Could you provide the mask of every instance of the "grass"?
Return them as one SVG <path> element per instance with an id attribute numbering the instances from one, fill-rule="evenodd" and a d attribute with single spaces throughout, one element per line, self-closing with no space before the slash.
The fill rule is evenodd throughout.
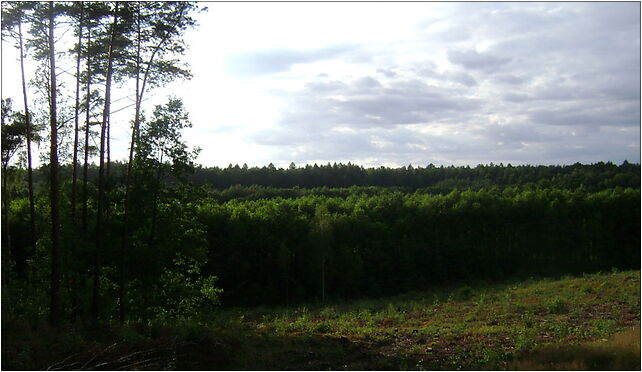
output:
<path id="1" fill-rule="evenodd" d="M 88 365 L 112 362 L 105 366 L 118 367 L 113 362 L 141 350 L 167 350 L 158 356 L 152 352 L 146 356 L 153 364 L 135 366 L 156 369 L 312 370 L 331 369 L 363 370 L 492 369 L 607 369 L 640 370 L 640 271 L 613 273 L 527 281 L 490 285 L 452 287 L 385 298 L 300 306 L 295 308 L 268 308 L 222 310 L 206 323 L 140 324 L 122 327 L 110 326 L 94 334 L 78 331 L 52 337 L 46 328 L 14 322 L 3 326 L 2 362 L 5 369 L 43 369 L 72 355 L 65 363 L 76 361 L 81 365 L 94 358 Z"/>
<path id="2" fill-rule="evenodd" d="M 640 370 L 640 327 L 636 326 L 617 333 L 608 340 L 604 339 L 577 345 L 552 345 L 540 347 L 522 354 L 513 362 L 509 364 L 510 369 L 523 370 Z"/>

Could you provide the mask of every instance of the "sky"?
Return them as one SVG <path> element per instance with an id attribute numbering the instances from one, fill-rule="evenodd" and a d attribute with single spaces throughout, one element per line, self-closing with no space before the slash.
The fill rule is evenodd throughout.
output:
<path id="1" fill-rule="evenodd" d="M 194 77 L 150 92 L 147 111 L 170 95 L 182 97 L 194 126 L 184 133 L 188 145 L 202 148 L 197 162 L 205 166 L 243 165 L 287 167 L 293 161 L 296 165 L 350 162 L 366 166 L 440 165 L 515 164 L 565 164 L 607 161 L 640 163 L 640 3 L 449 3 L 201 3 L 209 10 L 196 16 L 200 25 L 185 34 L 189 47 L 185 56 Z M 114 119 L 113 158 L 126 159 L 130 113 L 125 109 Z M 3 95 L 11 93 L 15 76 L 6 76 L 12 57 L 3 42 Z"/>

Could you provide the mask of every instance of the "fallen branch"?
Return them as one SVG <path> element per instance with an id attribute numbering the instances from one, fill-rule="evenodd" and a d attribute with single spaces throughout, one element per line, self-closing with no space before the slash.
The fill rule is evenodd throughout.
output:
<path id="1" fill-rule="evenodd" d="M 101 352 L 95 355 L 82 366 L 81 365 L 80 370 L 82 370 L 86 367 L 99 356 L 100 356 L 104 354 L 110 349 L 114 348 L 117 344 L 118 343 L 114 343 L 106 348 Z"/>

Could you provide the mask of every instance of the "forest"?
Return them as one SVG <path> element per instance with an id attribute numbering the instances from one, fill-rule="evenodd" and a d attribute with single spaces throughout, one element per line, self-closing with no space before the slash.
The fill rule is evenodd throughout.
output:
<path id="1" fill-rule="evenodd" d="M 23 95 L 2 99 L 2 327 L 12 322 L 47 323 L 56 328 L 76 324 L 94 328 L 101 324 L 134 324 L 188 320 L 206 323 L 224 309 L 319 304 L 396 295 L 462 283 L 495 283 L 509 280 L 640 269 L 640 165 L 627 162 L 562 165 L 516 165 L 436 166 L 432 164 L 369 168 L 349 163 L 251 167 L 230 164 L 226 169 L 197 164 L 199 149 L 190 148 L 181 135 L 192 123 L 180 98 L 170 96 L 164 104 L 146 108 L 145 94 L 172 81 L 191 78 L 189 68 L 179 59 L 185 51 L 184 31 L 196 26 L 193 15 L 206 9 L 194 2 L 2 2 L 2 40 L 17 47 L 21 70 L 4 72 L 21 75 Z M 128 159 L 113 159 L 110 142 L 112 90 L 117 88 L 132 94 Z M 34 166 L 35 144 L 47 146 L 39 166 Z M 25 76 L 27 64 L 39 65 L 36 76 Z M 75 38 L 72 46 L 62 44 L 62 34 Z M 73 67 L 63 80 L 60 64 Z"/>

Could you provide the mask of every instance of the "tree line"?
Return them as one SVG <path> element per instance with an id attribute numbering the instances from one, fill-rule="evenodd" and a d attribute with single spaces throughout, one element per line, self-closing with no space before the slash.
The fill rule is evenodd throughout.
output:
<path id="1" fill-rule="evenodd" d="M 393 189 L 402 192 L 419 191 L 436 194 L 446 194 L 456 188 L 460 190 L 500 187 L 543 188 L 556 188 L 573 190 L 581 187 L 588 191 L 597 191 L 616 187 L 635 188 L 640 186 L 640 165 L 624 161 L 620 166 L 607 161 L 592 164 L 554 165 L 489 165 L 466 166 L 388 167 L 368 168 L 350 163 L 346 164 L 308 165 L 299 168 L 293 164 L 287 168 L 277 168 L 273 166 L 253 167 L 242 166 L 207 167 L 197 164 L 186 180 L 195 186 L 204 188 L 204 192 L 219 201 L 228 201 L 232 199 L 257 199 L 277 197 L 292 198 L 304 196 L 309 194 L 345 197 L 356 189 L 371 194 Z M 47 169 L 44 165 L 33 172 L 33 182 L 36 186 L 44 184 L 48 176 Z M 115 161 L 110 164 L 116 175 L 126 174 L 127 162 Z M 89 181 L 96 180 L 99 168 L 91 163 L 87 168 Z M 59 171 L 63 177 L 71 177 L 72 167 L 64 164 Z M 25 169 L 16 168 L 11 171 L 20 179 L 26 179 Z"/>
<path id="2" fill-rule="evenodd" d="M 498 164 L 478 165 L 474 167 L 466 166 L 435 166 L 431 164 L 425 167 L 409 165 L 397 168 L 386 167 L 368 168 L 350 163 L 346 164 L 337 163 L 324 165 L 308 164 L 299 168 L 292 162 L 288 168 L 278 168 L 271 164 L 263 167 L 234 166 L 230 164 L 227 168 L 211 167 L 198 167 L 190 179 L 197 185 L 207 184 L 212 188 L 221 190 L 238 185 L 243 186 L 258 186 L 278 188 L 286 188 L 299 187 L 304 188 L 327 187 L 332 188 L 358 186 L 402 187 L 410 189 L 428 188 L 434 192 L 447 193 L 455 187 L 462 189 L 471 187 L 476 189 L 497 186 L 502 187 L 531 184 L 543 187 L 554 187 L 573 189 L 582 186 L 590 190 L 598 190 L 615 187 L 638 187 L 640 183 L 640 166 L 625 161 L 620 165 L 616 165 L 611 162 L 600 162 L 593 164 L 576 164 L 564 166 L 554 165 L 523 165 L 517 166 Z"/>

